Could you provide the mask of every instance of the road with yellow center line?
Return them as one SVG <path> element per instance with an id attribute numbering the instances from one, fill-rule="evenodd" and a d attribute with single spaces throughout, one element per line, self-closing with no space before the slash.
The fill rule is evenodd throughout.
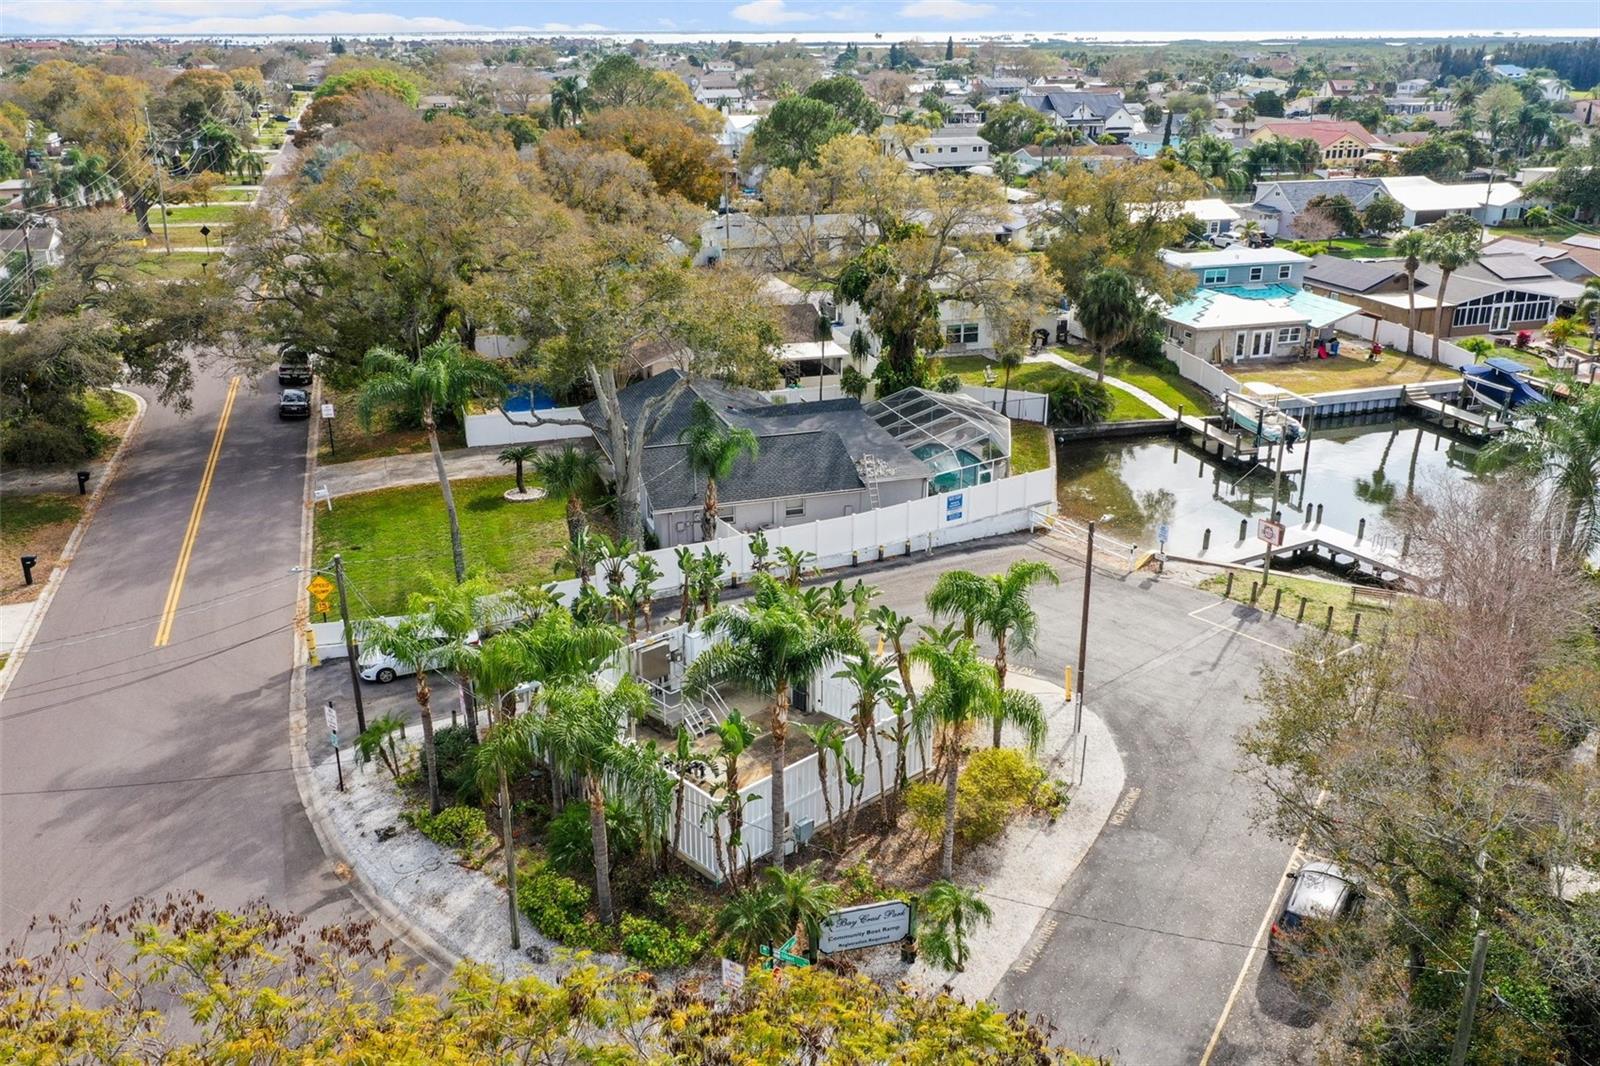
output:
<path id="1" fill-rule="evenodd" d="M 230 418 L 241 381 L 240 376 L 234 376 L 230 381 L 211 448 L 203 472 L 181 545 L 163 609 L 159 619 L 153 645 L 158 648 L 167 646 L 171 639 L 172 627 L 181 598 L 184 583 L 215 473 Z"/>

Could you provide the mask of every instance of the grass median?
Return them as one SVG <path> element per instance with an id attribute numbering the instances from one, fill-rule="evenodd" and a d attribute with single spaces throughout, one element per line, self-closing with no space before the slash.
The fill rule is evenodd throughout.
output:
<path id="1" fill-rule="evenodd" d="M 334 498 L 332 511 L 320 504 L 315 517 L 315 555 L 318 568 L 330 566 L 332 554 L 341 553 L 351 589 L 350 610 L 356 618 L 403 612 L 408 594 L 418 588 L 418 575 L 429 572 L 448 577 L 453 571 L 448 522 L 438 484 L 425 483 Z M 509 473 L 505 476 L 452 481 L 469 571 L 482 574 L 500 588 L 551 580 L 567 539 L 564 504 L 550 498 L 514 504 L 503 497 L 515 483 Z"/>
<path id="2" fill-rule="evenodd" d="M 1392 613 L 1391 609 L 1363 598 L 1353 603 L 1352 598 L 1369 589 L 1338 582 L 1290 577 L 1274 572 L 1268 585 L 1262 588 L 1260 572 L 1236 571 L 1231 595 L 1227 599 L 1250 606 L 1252 585 L 1257 586 L 1256 608 L 1266 613 L 1271 611 L 1278 587 L 1283 589 L 1278 615 L 1293 621 L 1298 615 L 1302 597 L 1307 601 L 1302 625 L 1321 629 L 1327 624 L 1329 607 L 1333 608 L 1332 630 L 1349 636 L 1357 614 L 1361 614 L 1361 633 L 1373 633 L 1386 624 Z M 1199 587 L 1222 596 L 1227 586 L 1226 573 L 1210 576 Z M 1374 598 L 1382 592 L 1373 592 Z"/>

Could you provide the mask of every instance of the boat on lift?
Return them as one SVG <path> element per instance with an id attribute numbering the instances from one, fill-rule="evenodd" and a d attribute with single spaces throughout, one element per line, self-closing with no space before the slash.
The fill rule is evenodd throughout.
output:
<path id="1" fill-rule="evenodd" d="M 1241 391 L 1225 393 L 1223 416 L 1234 425 L 1255 436 L 1261 441 L 1276 444 L 1281 439 L 1288 445 L 1292 445 L 1306 434 L 1301 422 L 1280 408 L 1279 401 L 1284 397 L 1293 395 L 1270 385 L 1254 382 L 1243 383 Z"/>

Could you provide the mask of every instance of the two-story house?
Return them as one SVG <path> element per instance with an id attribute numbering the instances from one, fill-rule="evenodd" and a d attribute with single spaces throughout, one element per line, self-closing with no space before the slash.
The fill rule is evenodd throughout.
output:
<path id="1" fill-rule="evenodd" d="M 976 132 L 976 126 L 947 126 L 935 131 L 927 138 L 909 146 L 903 151 L 913 170 L 948 170 L 965 171 L 977 166 L 991 165 L 990 143 Z"/>
<path id="2" fill-rule="evenodd" d="M 1318 145 L 1322 167 L 1329 170 L 1351 171 L 1362 161 L 1377 139 L 1357 122 L 1315 119 L 1308 121 L 1277 121 L 1264 123 L 1249 136 L 1252 144 L 1260 144 L 1276 139 L 1295 141 L 1310 139 Z"/>
<path id="3" fill-rule="evenodd" d="M 1072 90 L 1038 92 L 1029 89 L 1018 96 L 1019 102 L 1044 114 L 1058 127 L 1079 130 L 1092 140 L 1108 133 L 1123 142 L 1142 126 L 1126 106 L 1121 91 L 1095 92 Z"/>
<path id="4" fill-rule="evenodd" d="M 1193 272 L 1198 286 L 1191 297 L 1161 312 L 1167 346 L 1219 363 L 1234 363 L 1302 355 L 1320 338 L 1331 336 L 1336 323 L 1359 314 L 1359 308 L 1305 290 L 1301 285 L 1311 259 L 1285 249 L 1236 247 L 1218 251 L 1191 253 L 1164 251 L 1161 258 L 1168 265 Z"/>

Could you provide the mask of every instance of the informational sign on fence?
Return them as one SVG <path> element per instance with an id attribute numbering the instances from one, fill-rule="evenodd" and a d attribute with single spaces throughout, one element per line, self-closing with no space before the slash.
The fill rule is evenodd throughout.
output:
<path id="1" fill-rule="evenodd" d="M 965 492 L 960 492 L 945 494 L 944 524 L 956 524 L 965 520 Z"/>
<path id="2" fill-rule="evenodd" d="M 837 911 L 822 921 L 818 950 L 828 954 L 877 946 L 903 939 L 909 934 L 911 922 L 911 906 L 903 901 L 894 900 L 854 907 Z"/>

